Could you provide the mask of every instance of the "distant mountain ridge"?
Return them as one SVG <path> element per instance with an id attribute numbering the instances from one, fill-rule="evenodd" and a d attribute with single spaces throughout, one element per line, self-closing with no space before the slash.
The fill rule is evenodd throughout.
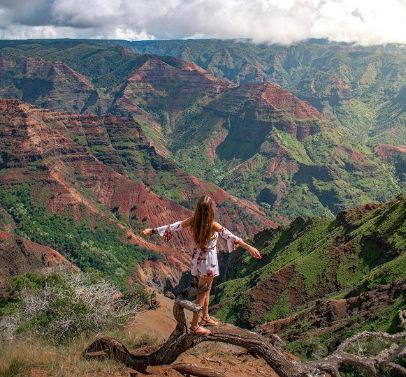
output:
<path id="1" fill-rule="evenodd" d="M 162 55 L 173 55 L 196 63 L 219 77 L 225 77 L 237 83 L 270 81 L 278 83 L 303 99 L 307 100 L 319 109 L 331 114 L 341 125 L 347 128 L 357 137 L 374 143 L 405 143 L 405 128 L 406 46 L 397 44 L 382 46 L 359 46 L 347 43 L 336 43 L 317 40 L 305 41 L 288 46 L 256 44 L 245 41 L 221 40 L 173 40 L 171 41 L 141 41 L 128 44 L 138 52 Z M 393 126 L 397 136 L 393 137 Z"/>
<path id="2" fill-rule="evenodd" d="M 375 200 L 388 200 L 404 189 L 404 170 L 406 156 L 402 145 L 366 143 L 344 131 L 337 122 L 338 118 L 325 107 L 326 113 L 294 96 L 291 92 L 273 83 L 245 83 L 238 85 L 227 80 L 217 78 L 197 65 L 174 57 L 160 57 L 152 55 L 136 55 L 128 43 L 121 47 L 118 41 L 113 47 L 102 41 L 87 45 L 80 42 L 61 41 L 47 44 L 43 42 L 35 48 L 7 48 L 0 50 L 0 58 L 5 75 L 0 87 L 9 96 L 29 98 L 30 91 L 44 87 L 42 97 L 32 98 L 30 102 L 56 110 L 84 112 L 102 114 L 111 112 L 132 117 L 140 124 L 147 137 L 161 155 L 168 158 L 193 175 L 215 183 L 236 196 L 262 205 L 273 219 L 280 222 L 283 217 L 330 215 L 344 208 Z M 318 54 L 327 49 L 331 53 L 350 54 L 350 45 L 301 44 L 289 48 L 276 47 L 272 49 L 229 41 L 219 42 L 202 41 L 198 43 L 209 46 L 207 53 L 220 46 L 226 46 L 236 53 L 244 46 L 253 52 L 265 51 L 275 57 L 286 51 L 295 52 L 303 57 L 308 48 L 310 56 L 300 64 L 312 67 Z M 42 77 L 43 72 L 52 72 L 39 83 L 32 77 Z M 67 67 L 65 63 L 72 64 L 81 74 Z M 164 49 L 167 43 L 150 44 Z M 44 56 L 55 60 L 52 64 L 44 60 Z M 178 47 L 189 46 L 185 40 Z M 293 62 L 288 66 L 283 69 L 292 69 Z M 374 49 L 365 49 L 369 54 Z M 306 205 L 297 206 L 298 201 Z"/>

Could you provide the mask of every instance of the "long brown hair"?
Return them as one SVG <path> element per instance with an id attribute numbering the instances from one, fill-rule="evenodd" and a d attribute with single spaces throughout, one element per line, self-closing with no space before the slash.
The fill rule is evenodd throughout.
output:
<path id="1" fill-rule="evenodd" d="M 211 197 L 207 195 L 203 195 L 198 201 L 192 218 L 191 227 L 193 238 L 196 244 L 200 247 L 205 247 L 211 236 L 212 225 L 214 221 L 215 216 L 214 207 L 214 202 Z"/>

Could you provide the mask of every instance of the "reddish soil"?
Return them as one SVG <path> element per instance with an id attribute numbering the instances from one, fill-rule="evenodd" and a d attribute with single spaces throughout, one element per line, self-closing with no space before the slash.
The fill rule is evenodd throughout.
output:
<path id="1" fill-rule="evenodd" d="M 376 145 L 374 148 L 375 153 L 385 160 L 392 156 L 394 154 L 406 154 L 406 146 L 404 145 L 399 145 L 397 146 L 389 144 L 379 144 L 381 145 Z"/>
<path id="2" fill-rule="evenodd" d="M 157 101 L 165 101 L 171 113 L 170 125 L 172 127 L 180 113 L 179 112 L 186 108 L 186 105 L 191 103 L 199 97 L 216 95 L 225 89 L 234 86 L 230 81 L 217 79 L 207 71 L 193 63 L 174 58 L 170 58 L 168 62 L 156 56 L 148 56 L 147 60 L 130 76 L 119 93 L 114 103 L 115 109 L 122 112 L 129 112 L 142 113 L 142 110 L 135 104 L 140 100 L 150 106 Z"/>
<path id="3" fill-rule="evenodd" d="M 368 203 L 363 206 L 354 208 L 347 209 L 337 214 L 337 220 L 340 224 L 350 228 L 354 227 L 358 221 L 362 219 L 366 214 L 378 208 L 379 208 L 380 204 L 376 203 Z"/>
<path id="4" fill-rule="evenodd" d="M 325 117 L 317 109 L 308 103 L 299 99 L 290 92 L 276 84 L 270 83 L 266 83 L 263 90 L 260 98 L 272 107 L 277 111 L 284 111 L 289 113 L 293 115 L 299 119 L 306 119 L 311 118 L 322 119 Z"/>
<path id="5" fill-rule="evenodd" d="M 250 292 L 251 300 L 251 305 L 250 309 L 251 313 L 251 318 L 255 319 L 258 318 L 262 318 L 265 313 L 269 311 L 269 308 L 273 306 L 284 291 L 288 288 L 295 270 L 295 265 L 290 265 L 283 268 L 279 271 L 267 277 L 264 281 L 252 288 Z"/>
<path id="6" fill-rule="evenodd" d="M 49 247 L 38 244 L 9 233 L 4 232 L 0 232 L 0 295 L 5 292 L 7 282 L 10 277 L 29 272 L 35 272 L 43 274 L 51 273 L 59 270 L 78 271 L 77 267 L 71 263 L 55 250 Z"/>

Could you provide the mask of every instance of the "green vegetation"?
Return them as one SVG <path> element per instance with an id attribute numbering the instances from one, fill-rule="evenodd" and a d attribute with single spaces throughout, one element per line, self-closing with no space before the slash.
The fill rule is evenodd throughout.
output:
<path id="1" fill-rule="evenodd" d="M 208 159 L 204 145 L 196 145 L 184 150 L 179 150 L 174 154 L 174 158 L 180 168 L 181 168 L 193 175 L 212 182 L 219 184 L 227 173 L 228 165 L 216 157 L 212 162 Z"/>
<path id="2" fill-rule="evenodd" d="M 70 337 L 65 340 L 58 342 L 52 339 L 47 339 L 39 333 L 25 332 L 17 334 L 13 340 L 0 340 L 1 355 L 0 360 L 0 377 L 18 377 L 34 375 L 45 375 L 49 377 L 61 377 L 82 376 L 95 374 L 99 377 L 122 376 L 128 376 L 128 370 L 123 363 L 110 360 L 87 360 L 82 355 L 83 350 L 99 336 L 102 328 L 103 335 L 119 339 L 130 349 L 135 349 L 147 345 L 157 345 L 158 339 L 153 336 L 140 331 L 137 327 L 128 326 L 98 327 L 95 322 L 95 331 L 90 330 L 81 333 L 74 337 Z M 122 319 L 117 322 L 122 323 Z"/>
<path id="3" fill-rule="evenodd" d="M 300 313 L 299 318 L 291 326 L 297 333 L 304 334 L 312 329 L 308 319 L 309 310 L 314 306 L 314 300 L 329 297 L 339 299 L 351 292 L 352 296 L 369 291 L 383 284 L 406 281 L 406 201 L 400 196 L 399 199 L 367 209 L 359 208 L 346 210 L 335 219 L 297 219 L 289 225 L 276 230 L 260 232 L 254 239 L 255 246 L 259 248 L 263 256 L 262 260 L 256 261 L 248 257 L 246 253 L 237 252 L 231 255 L 228 263 L 227 280 L 220 281 L 214 301 L 220 305 L 216 314 L 221 319 L 241 325 L 250 326 Z M 321 335 L 315 335 L 310 338 L 303 337 L 289 344 L 290 350 L 300 353 L 306 357 L 314 357 L 319 350 L 324 355 L 342 339 L 362 330 L 398 331 L 398 311 L 406 306 L 404 297 L 400 297 L 369 316 L 368 321 L 356 315 L 348 319 L 348 325 L 326 331 Z M 312 355 L 306 354 L 306 349 L 316 353 Z M 238 311 L 243 305 L 244 311 Z M 316 342 L 319 346 L 313 347 Z"/>
<path id="4" fill-rule="evenodd" d="M 153 184 L 154 190 L 157 194 L 161 196 L 177 202 L 182 202 L 183 199 L 181 195 L 177 181 L 177 176 L 170 171 L 159 171 L 154 178 Z"/>
<path id="5" fill-rule="evenodd" d="M 31 193 L 32 188 L 28 185 L 21 185 L 6 189 L 3 185 L 0 189 L 0 207 L 4 208 L 12 217 L 16 225 L 15 233 L 40 244 L 53 247 L 84 271 L 98 271 L 121 286 L 125 286 L 128 276 L 133 272 L 134 264 L 148 258 L 159 258 L 156 254 L 132 244 L 127 244 L 121 240 L 123 234 L 121 230 L 106 221 L 99 220 L 96 226 L 91 226 L 88 220 L 76 223 L 70 215 L 63 215 L 48 213 L 43 207 L 32 200 Z"/>
<path id="6" fill-rule="evenodd" d="M 295 137 L 288 133 L 278 130 L 277 129 L 275 133 L 277 139 L 281 146 L 283 146 L 292 156 L 295 160 L 302 164 L 312 164 L 312 161 L 307 154 L 306 150 L 303 144 L 300 143 Z"/>

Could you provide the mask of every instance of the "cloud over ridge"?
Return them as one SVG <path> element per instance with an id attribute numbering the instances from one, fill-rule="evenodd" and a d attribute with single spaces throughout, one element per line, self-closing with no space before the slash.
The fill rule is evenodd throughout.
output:
<path id="1" fill-rule="evenodd" d="M 325 38 L 335 41 L 355 42 L 361 44 L 406 43 L 406 0 L 226 0 L 89 0 L 85 2 L 81 0 L 0 0 L 0 39 L 25 38 L 98 38 L 131 39 L 216 38 L 249 38 L 256 42 L 278 43 L 287 44 L 310 38 Z"/>

